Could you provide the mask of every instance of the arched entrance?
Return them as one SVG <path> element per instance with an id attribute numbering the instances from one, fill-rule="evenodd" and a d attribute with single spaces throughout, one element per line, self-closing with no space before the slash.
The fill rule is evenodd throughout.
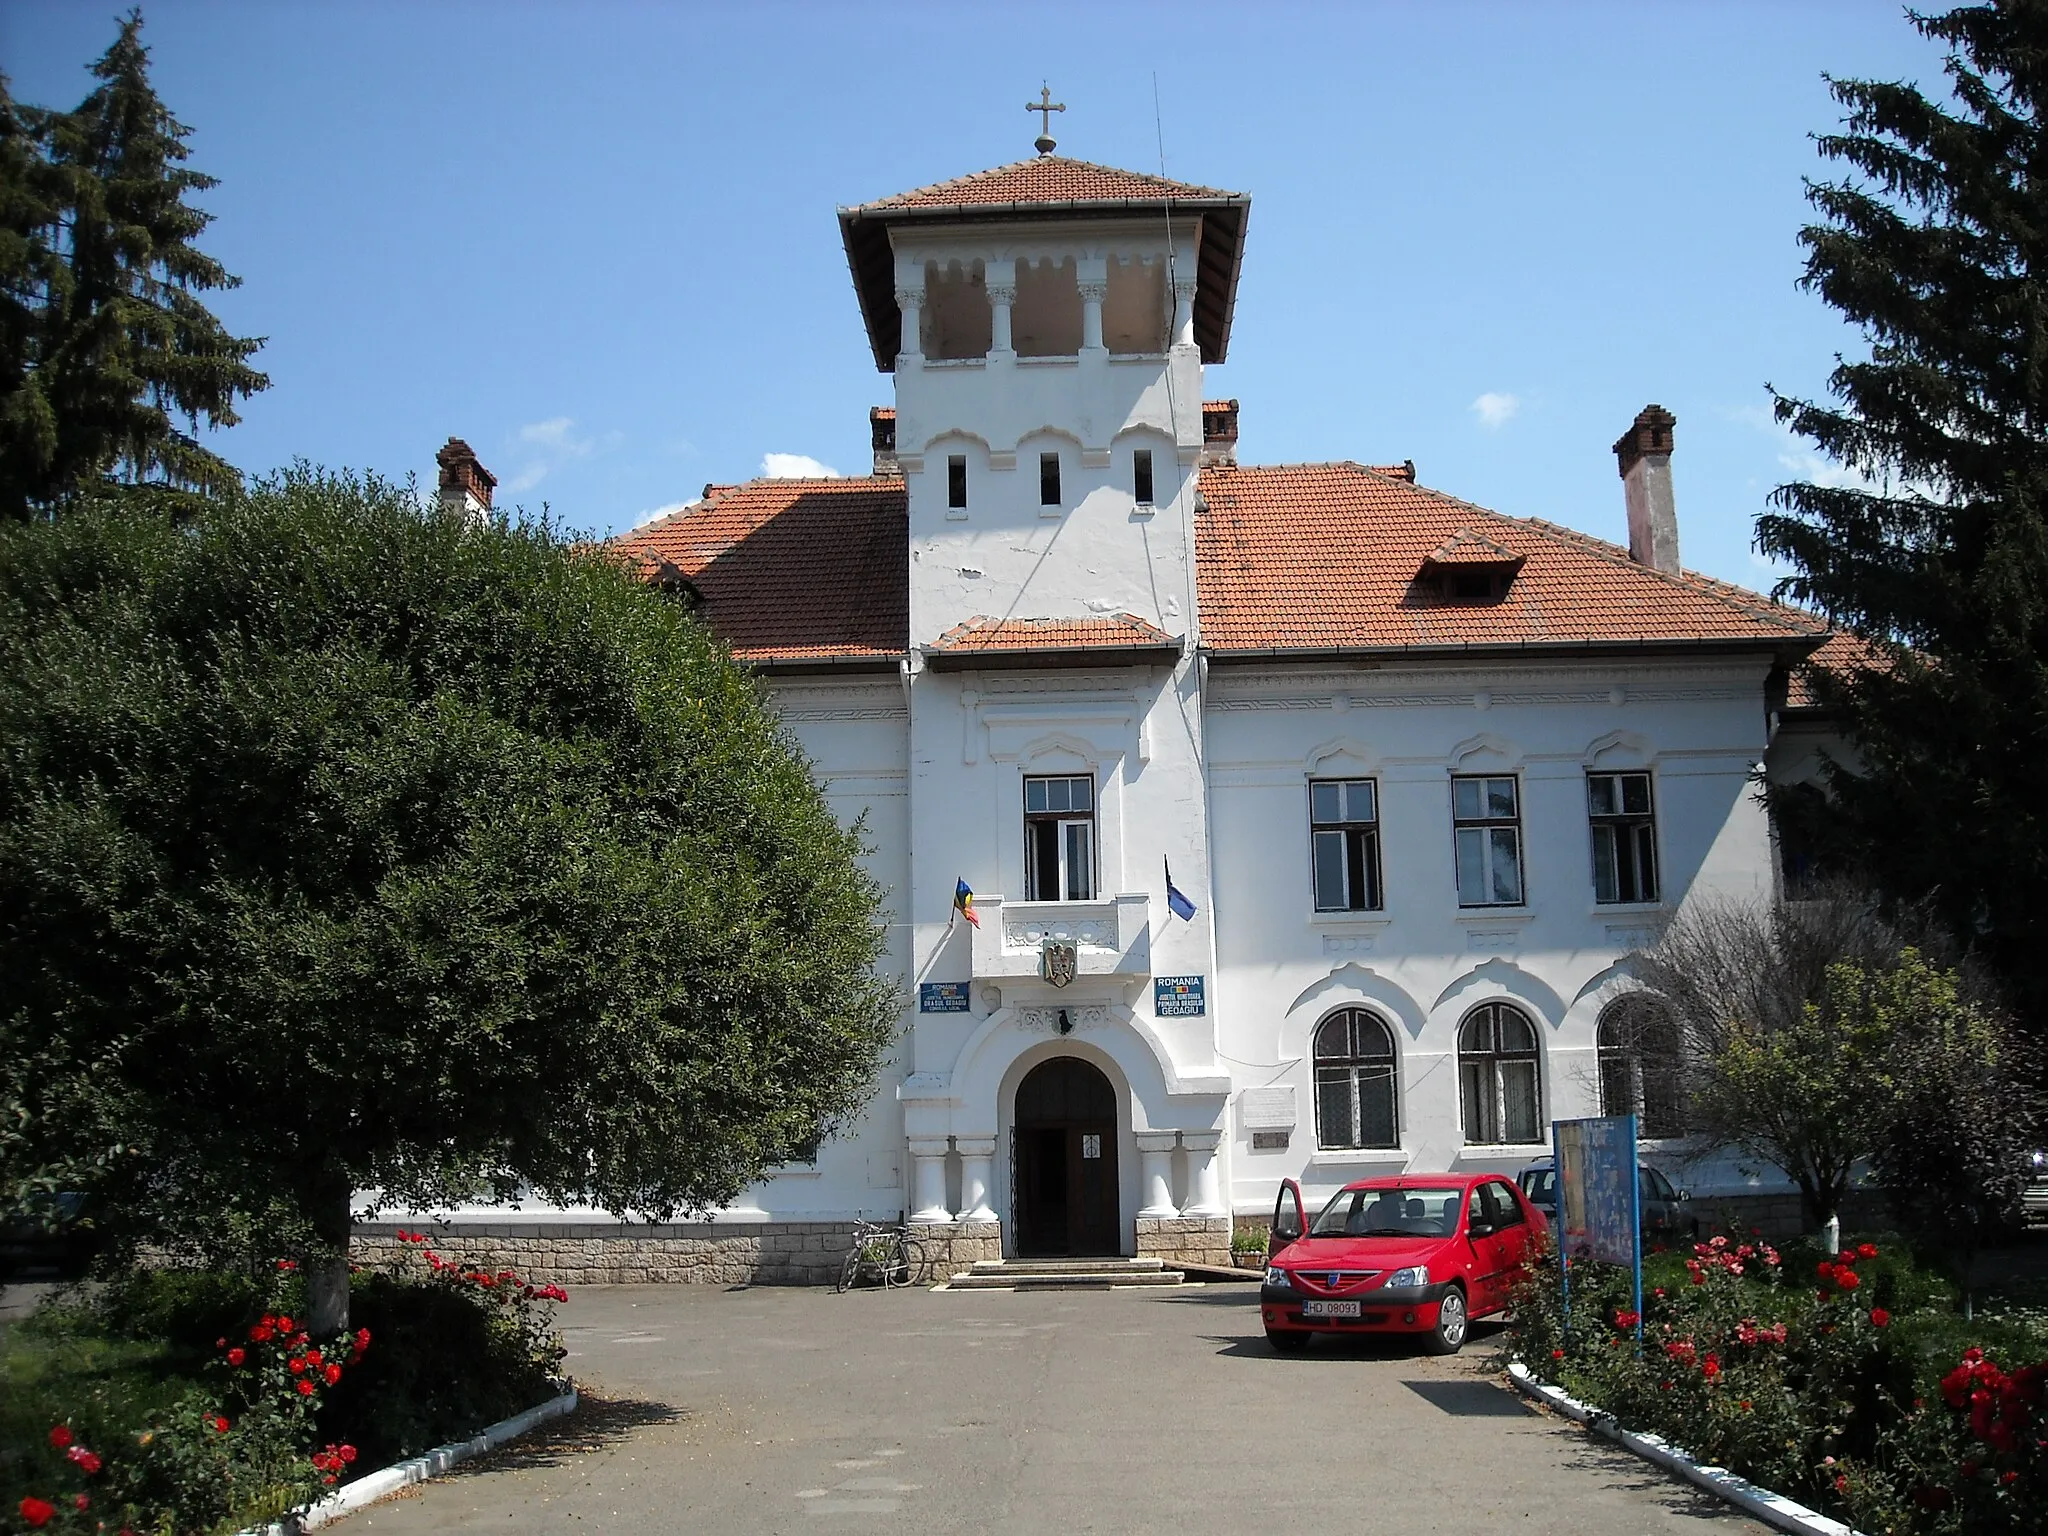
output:
<path id="1" fill-rule="evenodd" d="M 1045 1061 L 1028 1073 L 1017 1088 L 1013 1126 L 1013 1194 L 1016 1222 L 1016 1251 L 1020 1257 L 1113 1255 L 1119 1253 L 1116 1096 L 1110 1081 L 1097 1067 L 1077 1057 L 1064 1056 Z"/>

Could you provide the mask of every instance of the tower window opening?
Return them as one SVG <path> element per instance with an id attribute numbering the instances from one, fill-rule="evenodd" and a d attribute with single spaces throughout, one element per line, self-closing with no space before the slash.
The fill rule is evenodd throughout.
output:
<path id="1" fill-rule="evenodd" d="M 967 505 L 967 463 L 965 455 L 951 455 L 948 459 L 948 509 L 965 509 Z"/>
<path id="2" fill-rule="evenodd" d="M 1166 264 L 1162 258 L 1147 262 L 1135 257 L 1125 259 L 1111 258 L 1107 264 L 1107 283 L 1103 314 L 1104 343 L 1112 354 L 1153 354 L 1166 352 L 1171 319 L 1166 282 Z"/>
<path id="3" fill-rule="evenodd" d="M 1060 458 L 1057 452 L 1046 452 L 1039 455 L 1040 496 L 1042 506 L 1058 506 L 1062 503 Z"/>
<path id="4" fill-rule="evenodd" d="M 1075 261 L 1071 256 L 1063 261 L 1021 259 L 1017 262 L 1016 295 L 1012 310 L 1013 348 L 1020 357 L 1078 357 L 1082 336 L 1082 308 Z"/>
<path id="5" fill-rule="evenodd" d="M 1150 449 L 1137 449 L 1133 455 L 1133 490 L 1136 503 L 1150 507 L 1154 502 L 1153 456 Z"/>
<path id="6" fill-rule="evenodd" d="M 993 323 L 982 264 L 978 261 L 965 264 L 955 262 L 926 264 L 925 301 L 921 311 L 922 354 L 932 360 L 959 360 L 985 357 L 991 347 Z"/>

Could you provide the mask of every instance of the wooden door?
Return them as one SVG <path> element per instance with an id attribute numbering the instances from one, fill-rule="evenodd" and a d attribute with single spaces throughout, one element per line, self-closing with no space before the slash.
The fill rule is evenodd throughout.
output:
<path id="1" fill-rule="evenodd" d="M 1060 1057 L 1039 1065 L 1019 1084 L 1013 1133 L 1016 1153 L 1014 1202 L 1018 1255 L 1025 1257 L 1108 1256 L 1121 1252 L 1116 1103 L 1113 1090 L 1103 1073 L 1079 1058 Z"/>

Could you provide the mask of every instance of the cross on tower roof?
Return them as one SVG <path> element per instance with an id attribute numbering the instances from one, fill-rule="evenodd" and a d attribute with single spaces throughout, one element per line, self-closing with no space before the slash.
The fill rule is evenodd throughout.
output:
<path id="1" fill-rule="evenodd" d="M 1051 103 L 1049 85 L 1042 82 L 1041 101 L 1037 103 L 1026 103 L 1026 111 L 1041 113 L 1042 120 L 1041 134 L 1033 143 L 1040 155 L 1050 155 L 1056 147 L 1056 142 L 1050 135 L 1049 125 L 1051 112 L 1067 110 L 1065 103 Z"/>

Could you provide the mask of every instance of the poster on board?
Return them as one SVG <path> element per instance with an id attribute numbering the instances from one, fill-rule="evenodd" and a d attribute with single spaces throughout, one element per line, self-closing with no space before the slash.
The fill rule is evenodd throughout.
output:
<path id="1" fill-rule="evenodd" d="M 1627 1266 L 1636 1265 L 1640 1255 L 1640 1210 L 1635 1116 L 1630 1115 L 1553 1122 L 1557 1184 L 1558 1239 L 1561 1250 L 1573 1260 L 1587 1259 Z"/>

